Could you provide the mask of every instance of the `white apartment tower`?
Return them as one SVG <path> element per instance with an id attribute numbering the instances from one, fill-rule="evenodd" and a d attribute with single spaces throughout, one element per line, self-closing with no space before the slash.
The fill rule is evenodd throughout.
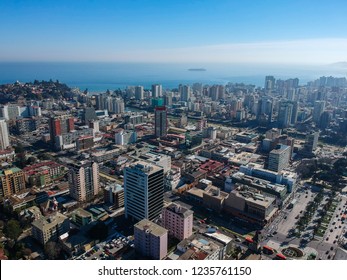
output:
<path id="1" fill-rule="evenodd" d="M 1 118 L 0 121 L 0 150 L 3 150 L 10 146 L 9 135 L 8 127 L 5 119 L 3 118 Z"/>
<path id="2" fill-rule="evenodd" d="M 89 161 L 83 161 L 79 163 L 69 164 L 69 180 L 70 196 L 76 200 L 80 202 L 89 201 L 93 199 L 99 192 L 99 168 L 97 163 Z"/>

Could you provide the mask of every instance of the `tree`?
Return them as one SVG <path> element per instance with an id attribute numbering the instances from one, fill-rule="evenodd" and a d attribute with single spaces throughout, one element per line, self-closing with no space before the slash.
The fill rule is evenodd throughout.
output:
<path id="1" fill-rule="evenodd" d="M 22 230 L 18 221 L 14 220 L 10 220 L 7 224 L 5 228 L 5 233 L 8 238 L 15 240 L 17 240 L 20 235 L 21 235 L 22 231 Z"/>
<path id="2" fill-rule="evenodd" d="M 61 252 L 61 247 L 58 243 L 53 241 L 48 241 L 50 242 L 47 242 L 44 248 L 45 253 L 47 257 L 49 260 L 53 260 L 58 259 L 59 256 Z"/>
<path id="3" fill-rule="evenodd" d="M 25 152 L 23 145 L 20 143 L 19 142 L 15 148 L 15 153 L 17 154 L 21 154 Z"/>
<path id="4" fill-rule="evenodd" d="M 30 165 L 36 163 L 36 158 L 32 156 L 30 156 L 27 160 L 27 165 Z"/>
<path id="5" fill-rule="evenodd" d="M 54 160 L 54 157 L 48 153 L 41 153 L 43 154 L 39 154 L 38 157 L 40 160 Z"/>
<path id="6" fill-rule="evenodd" d="M 92 239 L 101 240 L 105 239 L 108 235 L 108 227 L 102 222 L 97 222 L 88 232 L 88 234 Z"/>
<path id="7" fill-rule="evenodd" d="M 30 256 L 32 254 L 32 250 L 29 248 L 24 248 L 23 251 L 23 255 L 26 256 Z"/>

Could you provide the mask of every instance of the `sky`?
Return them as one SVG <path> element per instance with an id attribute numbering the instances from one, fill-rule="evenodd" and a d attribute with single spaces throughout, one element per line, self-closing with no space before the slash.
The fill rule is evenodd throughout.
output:
<path id="1" fill-rule="evenodd" d="M 173 63 L 190 62 L 284 64 L 326 64 L 347 61 L 347 1 L 343 0 L 261 0 L 205 0 L 177 0 L 173 1 L 141 0 L 116 1 L 94 0 L 61 0 L 57 1 L 43 0 L 20 1 L 16 0 L 0 0 L 0 62 L 24 61 L 37 61 L 78 62 L 82 61 L 99 62 L 140 62 Z"/>

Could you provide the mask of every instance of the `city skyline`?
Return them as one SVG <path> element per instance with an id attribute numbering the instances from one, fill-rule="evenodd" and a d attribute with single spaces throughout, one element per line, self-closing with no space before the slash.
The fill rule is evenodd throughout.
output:
<path id="1" fill-rule="evenodd" d="M 162 3 L 157 1 L 125 1 L 113 3 L 109 1 L 81 1 L 53 3 L 49 1 L 5 1 L 0 4 L 1 15 L 0 24 L 7 27 L 3 30 L 4 41 L 0 47 L 0 62 L 11 61 L 65 61 L 136 62 L 165 62 L 174 63 L 184 62 L 286 64 L 326 64 L 347 61 L 344 51 L 347 47 L 347 37 L 344 28 L 347 23 L 343 13 L 346 2 L 337 0 L 328 2 L 320 0 L 313 5 L 308 1 L 283 1 L 280 6 L 274 0 L 260 3 L 252 1 L 191 1 L 187 2 L 179 1 Z"/>

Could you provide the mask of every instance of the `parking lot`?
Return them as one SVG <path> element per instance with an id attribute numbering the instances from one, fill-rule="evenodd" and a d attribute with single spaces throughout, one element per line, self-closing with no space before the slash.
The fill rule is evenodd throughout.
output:
<path id="1" fill-rule="evenodd" d="M 111 238 L 104 242 L 99 243 L 89 250 L 75 259 L 79 260 L 100 260 L 115 259 L 119 253 L 134 248 L 134 242 L 128 238 L 117 232 L 111 237 Z"/>

